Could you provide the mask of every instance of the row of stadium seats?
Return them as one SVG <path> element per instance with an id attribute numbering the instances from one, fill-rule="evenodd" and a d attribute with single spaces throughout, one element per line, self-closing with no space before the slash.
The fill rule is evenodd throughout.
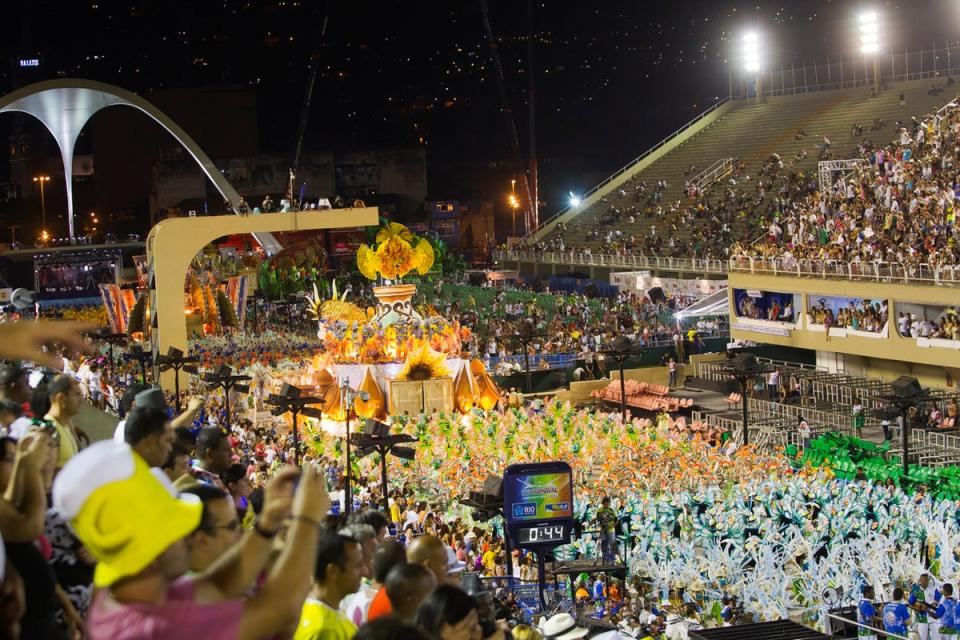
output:
<path id="1" fill-rule="evenodd" d="M 752 198 L 755 194 L 756 177 L 762 163 L 774 153 L 778 153 L 786 165 L 815 176 L 819 148 L 826 136 L 831 142 L 830 155 L 835 158 L 850 157 L 857 144 L 865 138 L 882 145 L 894 137 L 895 122 L 909 123 L 911 117 L 932 113 L 948 99 L 945 95 L 929 95 L 929 80 L 920 80 L 893 85 L 876 97 L 871 98 L 869 89 L 852 89 L 739 102 L 716 122 L 646 168 L 629 175 L 625 182 L 560 226 L 547 227 L 539 236 L 528 238 L 528 245 L 545 250 L 588 249 L 594 253 L 610 252 L 611 246 L 622 245 L 631 236 L 638 240 L 631 252 L 653 255 L 645 239 L 654 224 L 659 236 L 674 237 L 675 241 L 686 242 L 703 224 L 679 223 L 680 213 L 694 203 L 684 191 L 685 173 L 691 177 L 718 159 L 734 157 L 739 159 L 742 169 L 736 186 Z M 767 210 L 773 191 L 768 188 L 766 201 L 731 222 L 730 238 L 739 240 L 752 231 L 748 221 Z M 658 203 L 663 212 L 647 217 L 645 211 L 660 179 L 667 181 L 660 202 L 648 205 L 655 211 Z M 727 186 L 725 179 L 707 200 L 713 203 Z M 855 123 L 863 127 L 862 135 L 853 137 L 850 130 Z M 646 182 L 646 193 L 637 201 L 636 188 Z M 870 131 L 875 118 L 883 122 L 880 130 Z M 668 213 L 671 203 L 680 203 L 680 212 Z M 806 158 L 796 159 L 801 150 L 806 150 Z M 900 105 L 900 94 L 904 96 L 905 106 Z M 744 175 L 751 175 L 752 181 L 743 180 Z M 611 213 L 612 208 L 620 211 L 619 215 Z M 801 128 L 805 135 L 797 137 Z"/>

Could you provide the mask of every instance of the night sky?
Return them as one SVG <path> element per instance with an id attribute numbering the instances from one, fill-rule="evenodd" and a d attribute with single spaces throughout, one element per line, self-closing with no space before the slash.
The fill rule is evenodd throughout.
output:
<path id="1" fill-rule="evenodd" d="M 228 84 L 256 87 L 259 99 L 261 150 L 291 154 L 311 56 L 319 55 L 321 67 L 309 124 L 308 147 L 339 150 L 401 145 L 426 144 L 432 197 L 498 195 L 510 176 L 512 155 L 478 2 L 325 2 L 321 0 L 6 0 L 0 4 L 0 19 L 5 35 L 0 44 L 5 61 L 39 54 L 45 77 L 81 77 L 110 82 L 135 91 Z M 908 0 L 872 4 L 850 1 L 619 1 L 601 2 L 537 2 L 534 9 L 535 72 L 542 193 L 548 213 L 560 207 L 567 189 L 583 190 L 727 94 L 729 71 L 737 67 L 739 37 L 750 28 L 762 33 L 769 63 L 775 68 L 856 54 L 856 14 L 867 5 L 882 11 L 885 50 L 915 50 L 960 35 L 960 3 L 946 0 Z M 525 156 L 527 136 L 526 2 L 490 0 L 490 18 L 498 39 L 507 90 Z M 0 67 L 0 91 L 14 87 L 11 64 Z M 323 46 L 316 46 L 324 14 L 330 18 Z M 10 126 L 0 118 L 0 135 L 6 136 Z"/>

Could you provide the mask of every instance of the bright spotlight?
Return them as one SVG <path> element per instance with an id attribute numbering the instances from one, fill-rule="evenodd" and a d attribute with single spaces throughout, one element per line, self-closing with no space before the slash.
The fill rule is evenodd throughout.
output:
<path id="1" fill-rule="evenodd" d="M 743 34 L 743 50 L 744 68 L 747 72 L 754 73 L 760 71 L 761 63 L 760 65 L 759 37 L 757 33 L 752 31 Z"/>
<path id="2" fill-rule="evenodd" d="M 868 55 L 879 53 L 880 49 L 879 22 L 879 17 L 876 11 L 869 11 L 860 15 L 859 21 L 861 52 Z"/>
<path id="3" fill-rule="evenodd" d="M 569 194 L 570 200 L 570 205 L 573 207 L 577 207 L 581 201 L 580 197 L 576 194 L 570 190 Z"/>

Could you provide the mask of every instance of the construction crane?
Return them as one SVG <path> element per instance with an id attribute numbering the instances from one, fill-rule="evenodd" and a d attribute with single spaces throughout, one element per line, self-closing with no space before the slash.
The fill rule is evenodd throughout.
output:
<path id="1" fill-rule="evenodd" d="M 325 0 L 324 5 L 323 18 L 314 51 L 311 57 L 311 62 L 307 85 L 301 106 L 296 135 L 293 158 L 290 169 L 289 195 L 292 203 L 294 196 L 293 192 L 296 175 L 299 165 L 300 157 L 309 119 L 311 104 L 321 57 L 320 53 L 322 48 L 329 20 L 329 0 Z"/>
<path id="2" fill-rule="evenodd" d="M 523 185 L 529 205 L 525 220 L 526 234 L 535 230 L 538 223 L 538 171 L 536 155 L 534 84 L 533 59 L 533 0 L 528 0 L 527 12 L 528 24 L 528 70 L 529 144 L 530 163 L 529 172 L 523 172 Z M 500 98 L 501 108 L 510 141 L 515 171 L 522 172 L 523 163 L 516 124 L 506 91 L 504 75 L 499 53 L 499 49 L 492 27 L 487 0 L 479 0 L 482 18 L 487 37 L 491 60 L 493 64 Z"/>

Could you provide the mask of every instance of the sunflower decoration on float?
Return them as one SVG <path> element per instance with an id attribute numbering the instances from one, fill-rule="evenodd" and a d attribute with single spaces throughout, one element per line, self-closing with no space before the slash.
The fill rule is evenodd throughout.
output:
<path id="1" fill-rule="evenodd" d="M 406 226 L 395 222 L 389 222 L 378 231 L 376 238 L 376 243 L 372 246 L 365 244 L 360 245 L 357 252 L 357 260 L 358 268 L 365 277 L 371 280 L 376 280 L 378 275 L 388 280 L 400 280 L 414 269 L 420 275 L 426 274 L 433 266 L 435 257 L 432 245 L 426 239 L 416 237 Z"/>
<path id="2" fill-rule="evenodd" d="M 397 378 L 398 380 L 421 381 L 449 376 L 450 372 L 445 363 L 445 355 L 437 352 L 430 348 L 429 344 L 424 343 L 420 348 L 415 351 L 411 352 Z"/>

